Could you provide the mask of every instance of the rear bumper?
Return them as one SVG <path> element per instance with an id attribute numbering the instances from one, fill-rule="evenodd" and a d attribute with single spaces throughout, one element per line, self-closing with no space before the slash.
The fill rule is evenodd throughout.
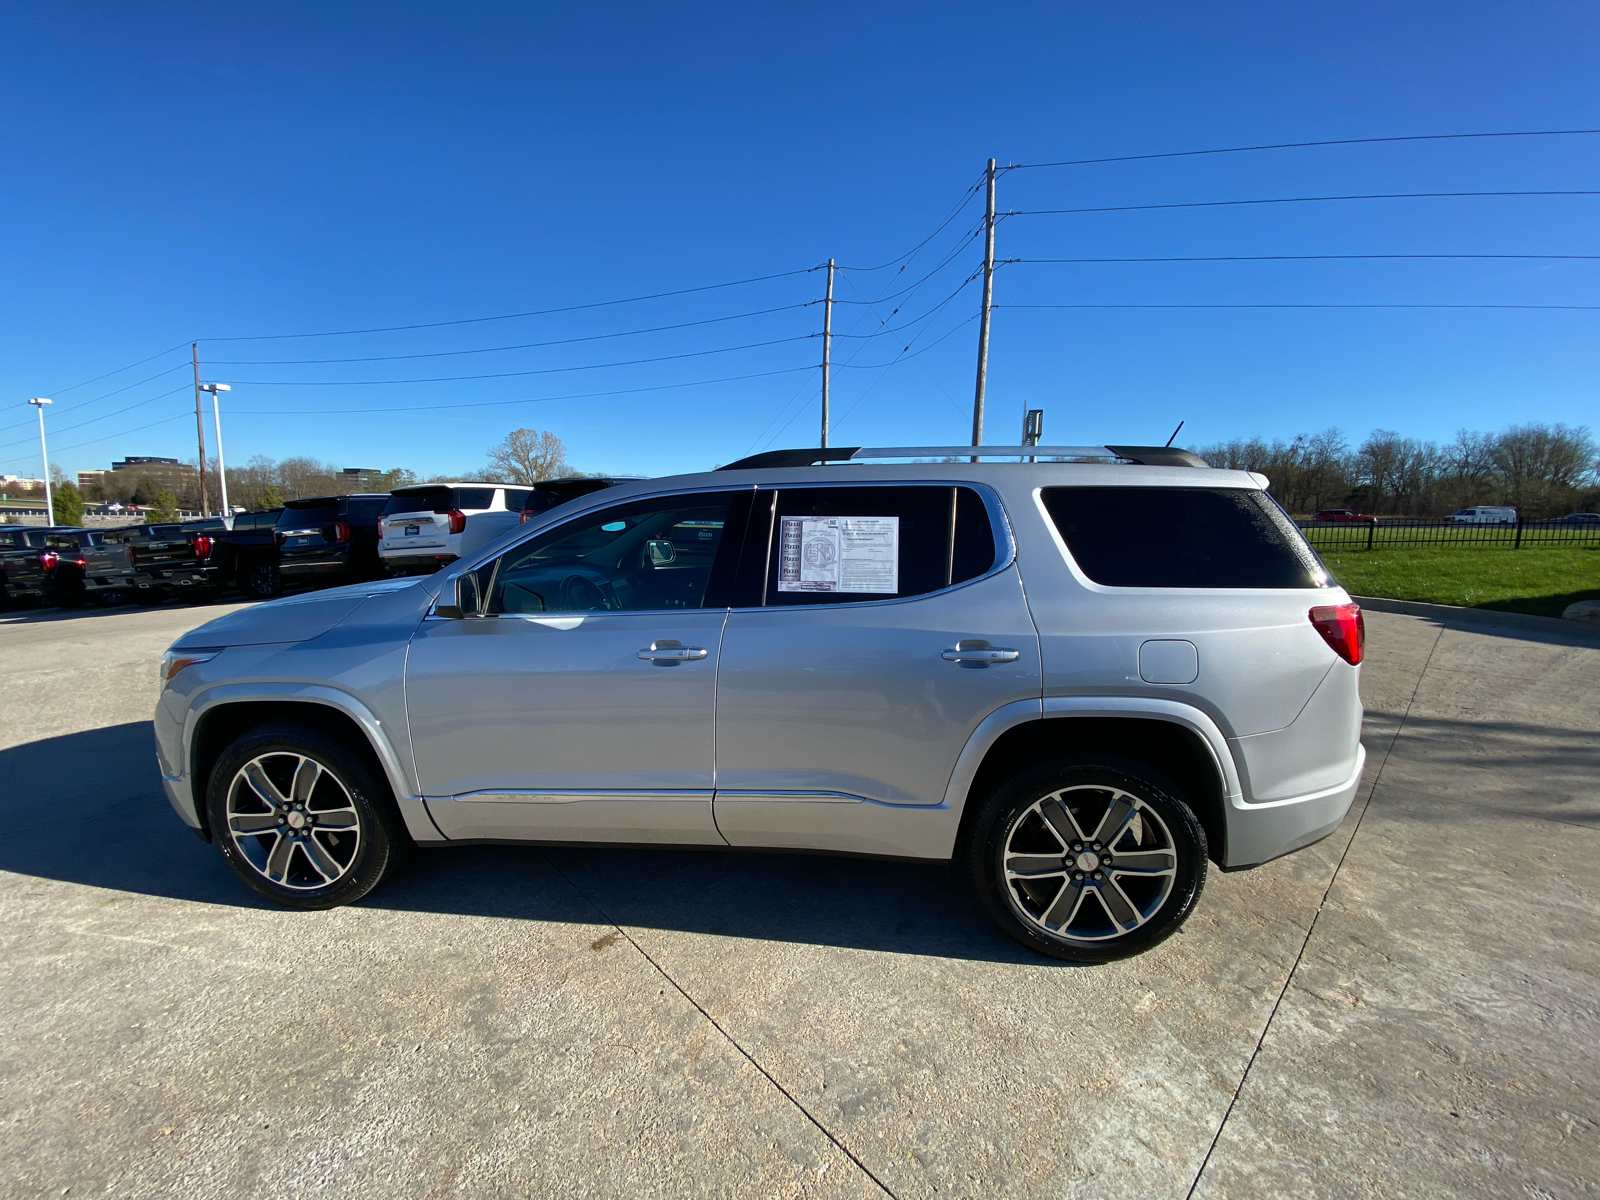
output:
<path id="1" fill-rule="evenodd" d="M 1333 833 L 1345 817 L 1359 788 L 1366 759 L 1365 748 L 1358 746 L 1349 778 L 1331 788 L 1294 797 L 1257 804 L 1246 804 L 1236 797 L 1227 806 L 1227 870 L 1243 869 L 1261 864 L 1312 844 Z"/>
<path id="2" fill-rule="evenodd" d="M 286 577 L 317 575 L 336 575 L 351 570 L 345 559 L 301 560 L 281 558 L 279 564 L 279 572 Z"/>
<path id="3" fill-rule="evenodd" d="M 437 571 L 440 566 L 447 566 L 456 561 L 456 554 L 390 554 L 382 555 L 382 563 L 393 571 Z"/>

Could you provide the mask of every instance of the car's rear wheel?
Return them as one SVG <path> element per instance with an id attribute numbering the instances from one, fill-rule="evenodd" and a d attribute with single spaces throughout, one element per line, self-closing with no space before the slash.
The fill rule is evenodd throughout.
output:
<path id="1" fill-rule="evenodd" d="M 239 590 L 251 599 L 269 599 L 277 596 L 283 592 L 284 584 L 280 571 L 276 564 L 269 562 L 257 562 L 248 565 L 241 570 L 237 582 Z"/>
<path id="2" fill-rule="evenodd" d="M 397 864 L 411 844 L 387 787 L 362 759 L 335 740 L 305 727 L 283 725 L 262 727 L 240 737 L 221 755 L 208 780 L 208 811 L 214 839 L 234 872 L 256 892 L 286 907 L 317 910 L 348 904 L 369 893 Z"/>
<path id="3" fill-rule="evenodd" d="M 1207 845 L 1202 826 L 1176 789 L 1160 775 L 1138 764 L 1104 760 L 1059 762 L 1035 768 L 1001 786 L 982 799 L 964 846 L 967 871 L 986 910 L 1011 937 L 1043 954 L 1076 962 L 1107 962 L 1142 952 L 1173 934 L 1189 916 L 1201 893 L 1206 875 Z"/>

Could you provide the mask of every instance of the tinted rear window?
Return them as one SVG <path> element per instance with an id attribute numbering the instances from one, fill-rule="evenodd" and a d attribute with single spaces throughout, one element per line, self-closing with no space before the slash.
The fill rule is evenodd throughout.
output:
<path id="1" fill-rule="evenodd" d="M 345 511 L 351 520 L 359 522 L 375 522 L 386 507 L 390 496 L 362 496 L 348 498 Z"/>
<path id="2" fill-rule="evenodd" d="M 1266 494 L 1244 488 L 1046 488 L 1041 495 L 1046 509 L 1081 570 L 1097 584 L 1124 587 L 1261 588 L 1305 588 L 1322 586 L 1326 574 L 1291 522 Z"/>
<path id="3" fill-rule="evenodd" d="M 493 502 L 495 488 L 456 488 L 455 493 L 455 507 L 464 510 L 481 510 L 490 508 Z"/>
<path id="4" fill-rule="evenodd" d="M 580 496 L 604 489 L 610 485 L 607 480 L 594 479 L 569 481 L 558 483 L 536 485 L 523 495 L 520 506 L 524 512 L 542 512 Z M 512 503 L 512 498 L 508 494 L 508 508 Z"/>
<path id="5" fill-rule="evenodd" d="M 333 524 L 338 518 L 338 501 L 329 501 L 324 503 L 286 507 L 279 516 L 276 522 L 277 528 L 299 528 Z"/>
<path id="6" fill-rule="evenodd" d="M 444 487 L 411 488 L 392 493 L 382 509 L 382 515 L 386 516 L 403 513 L 424 512 L 446 513 L 452 508 L 452 490 Z"/>

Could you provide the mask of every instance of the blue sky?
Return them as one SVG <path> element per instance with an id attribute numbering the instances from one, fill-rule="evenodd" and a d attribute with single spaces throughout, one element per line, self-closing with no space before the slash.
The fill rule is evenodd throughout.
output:
<path id="1" fill-rule="evenodd" d="M 972 202 L 899 272 L 900 256 L 936 230 L 994 156 L 1002 165 L 1304 140 L 1430 133 L 1600 127 L 1600 11 L 1577 3 L 1361 5 L 383 5 L 85 4 L 9 5 L 0 23 L 0 471 L 38 474 L 31 396 L 52 396 L 51 443 L 69 472 L 130 454 L 195 455 L 186 342 L 199 337 L 204 377 L 233 382 L 224 417 L 228 459 L 306 454 L 343 464 L 466 472 L 512 427 L 553 429 L 578 469 L 657 474 L 703 468 L 769 446 L 815 444 L 823 275 L 805 270 L 834 257 L 843 265 L 836 290 L 835 443 L 965 443 L 974 382 L 976 283 L 943 303 L 980 262 Z M 1048 442 L 1163 441 L 1181 418 L 1185 443 L 1339 427 L 1358 438 L 1377 425 L 1428 438 L 1529 420 L 1595 424 L 1600 311 L 1527 309 L 1012 307 L 1025 305 L 1460 304 L 1600 305 L 1600 261 L 1400 260 L 1005 265 L 997 272 L 986 441 L 1015 442 L 1023 408 L 1044 407 Z M 996 233 L 1000 259 L 1339 254 L 1600 254 L 1600 195 L 1341 202 L 1006 217 Z M 1389 144 L 1009 171 L 999 181 L 1000 211 L 1402 192 L 1600 190 L 1600 136 Z M 586 304 L 773 275 L 759 283 L 561 313 L 353 336 L 223 340 L 453 321 Z M 172 347 L 140 368 L 75 385 Z"/>

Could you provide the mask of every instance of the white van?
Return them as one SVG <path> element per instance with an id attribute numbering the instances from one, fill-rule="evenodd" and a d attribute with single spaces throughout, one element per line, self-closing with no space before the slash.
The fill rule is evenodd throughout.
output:
<path id="1" fill-rule="evenodd" d="M 1484 524 L 1515 524 L 1518 518 L 1516 508 L 1509 506 L 1476 506 L 1463 509 L 1451 514 L 1447 519 L 1459 523 Z"/>
<path id="2" fill-rule="evenodd" d="M 380 516 L 378 552 L 383 564 L 394 574 L 430 573 L 483 545 L 520 522 L 529 487 L 483 482 L 453 482 L 401 488 L 391 494 Z"/>

